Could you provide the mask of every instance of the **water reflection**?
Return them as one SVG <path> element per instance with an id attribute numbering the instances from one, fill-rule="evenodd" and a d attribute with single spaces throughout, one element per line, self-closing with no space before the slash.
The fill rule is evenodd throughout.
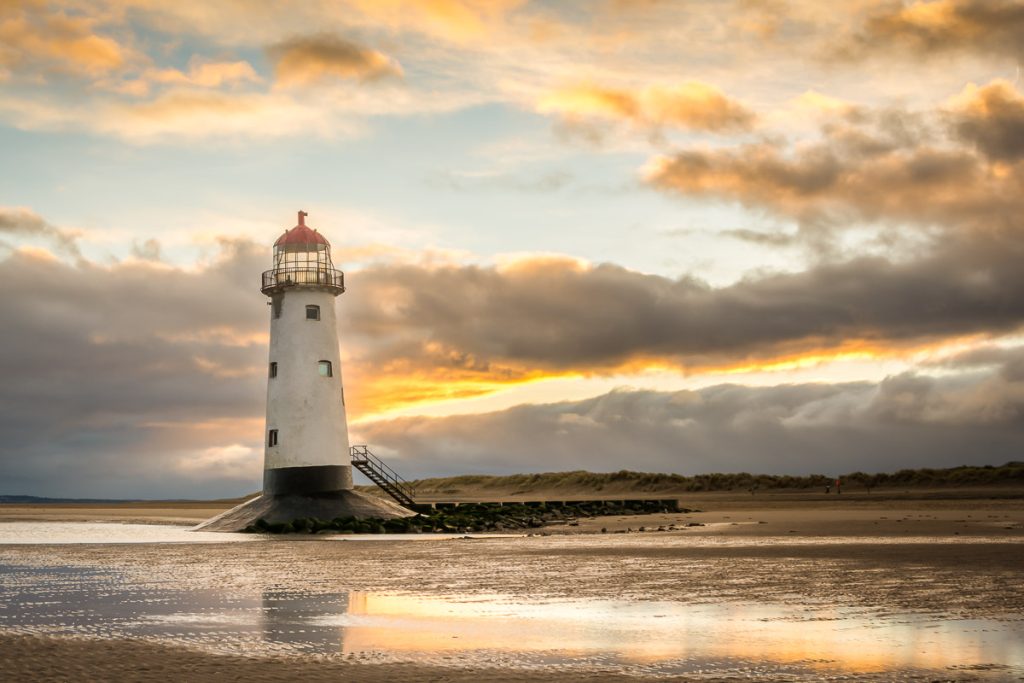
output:
<path id="1" fill-rule="evenodd" d="M 211 589 L 186 590 L 179 586 L 139 582 L 116 572 L 73 568 L 0 565 L 0 630 L 8 632 L 83 635 L 108 638 L 141 637 L 222 652 L 359 655 L 381 659 L 477 665 L 536 666 L 564 665 L 610 667 L 657 674 L 704 672 L 719 675 L 782 675 L 811 679 L 826 672 L 837 673 L 947 670 L 957 667 L 996 667 L 992 676 L 1024 675 L 1024 622 L 1017 620 L 948 620 L 925 614 L 881 615 L 863 610 L 739 603 L 699 604 L 623 601 L 528 601 L 502 596 L 451 596 L 361 592 L 309 593 L 268 588 L 257 595 L 238 595 Z"/>
<path id="2" fill-rule="evenodd" d="M 347 592 L 322 594 L 306 594 L 274 590 L 263 593 L 258 619 L 264 641 L 269 644 L 293 649 L 323 653 L 345 652 L 345 627 L 323 621 L 327 615 L 346 615 L 354 605 L 362 601 L 360 594 Z"/>

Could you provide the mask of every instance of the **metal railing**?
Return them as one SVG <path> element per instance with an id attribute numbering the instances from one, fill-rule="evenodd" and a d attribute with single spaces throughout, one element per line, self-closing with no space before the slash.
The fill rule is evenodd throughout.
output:
<path id="1" fill-rule="evenodd" d="M 274 268 L 263 273 L 261 290 L 265 292 L 280 287 L 296 285 L 307 285 L 336 288 L 344 292 L 344 273 L 338 270 L 322 267 L 301 268 L 297 267 Z"/>
<path id="2" fill-rule="evenodd" d="M 379 458 L 372 454 L 366 445 L 355 445 L 350 447 L 351 462 L 372 481 L 394 497 L 398 498 L 388 487 L 392 487 L 407 500 L 399 501 L 408 504 L 413 503 L 416 491 L 408 482 L 403 479 L 391 468 Z"/>

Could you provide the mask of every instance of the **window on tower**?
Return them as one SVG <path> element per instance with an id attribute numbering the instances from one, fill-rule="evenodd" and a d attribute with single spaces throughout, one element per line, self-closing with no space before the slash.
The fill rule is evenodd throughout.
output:
<path id="1" fill-rule="evenodd" d="M 268 446 L 272 447 L 278 445 L 278 429 L 271 429 L 268 433 Z"/>
<path id="2" fill-rule="evenodd" d="M 318 367 L 319 375 L 325 377 L 332 377 L 332 365 L 330 361 L 324 360 L 319 360 Z"/>
<path id="3" fill-rule="evenodd" d="M 278 366 L 277 362 L 269 362 L 269 377 L 274 379 L 277 375 L 278 370 Z"/>
<path id="4" fill-rule="evenodd" d="M 320 307 L 317 305 L 306 305 L 306 319 L 311 320 L 320 320 Z"/>

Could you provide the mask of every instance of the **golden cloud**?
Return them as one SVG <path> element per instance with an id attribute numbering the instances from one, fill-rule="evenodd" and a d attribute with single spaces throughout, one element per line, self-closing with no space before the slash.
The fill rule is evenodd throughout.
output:
<path id="1" fill-rule="evenodd" d="M 407 29 L 431 34 L 444 39 L 460 43 L 481 41 L 499 31 L 512 11 L 525 4 L 525 0 L 354 0 L 353 5 L 368 19 L 374 23 L 396 29 Z"/>
<path id="2" fill-rule="evenodd" d="M 729 98 L 716 87 L 696 81 L 690 81 L 679 85 L 667 86 L 652 86 L 638 90 L 615 89 L 588 84 L 562 89 L 549 94 L 540 100 L 537 107 L 540 112 L 559 114 L 570 122 L 597 118 L 614 121 L 620 121 L 643 127 L 661 128 L 667 127 L 716 132 L 750 130 L 757 119 L 753 112 L 739 102 Z"/>
<path id="3" fill-rule="evenodd" d="M 0 22 L 0 66 L 15 74 L 30 75 L 34 73 L 61 72 L 97 77 L 120 68 L 126 63 L 126 52 L 116 40 L 93 32 L 94 22 L 88 19 L 58 13 L 45 16 L 31 16 L 27 13 L 8 16 Z"/>
<path id="4" fill-rule="evenodd" d="M 954 99 L 948 111 L 923 114 L 893 110 L 874 111 L 850 107 L 822 125 L 820 140 L 792 143 L 776 139 L 727 148 L 693 148 L 653 158 L 642 171 L 647 182 L 658 188 L 687 195 L 722 199 L 771 210 L 802 221 L 840 226 L 865 221 L 902 221 L 926 225 L 959 225 L 1004 218 L 1024 210 L 1019 188 L 1024 176 L 1024 169 L 1010 163 L 1024 155 L 1024 98 L 1007 82 L 995 82 L 981 88 L 969 87 Z"/>
<path id="5" fill-rule="evenodd" d="M 235 83 L 246 82 L 261 82 L 261 78 L 247 61 L 219 62 L 206 62 L 192 59 L 188 73 L 172 68 L 151 70 L 145 75 L 150 79 L 157 82 L 169 84 L 186 85 L 214 88 Z"/>

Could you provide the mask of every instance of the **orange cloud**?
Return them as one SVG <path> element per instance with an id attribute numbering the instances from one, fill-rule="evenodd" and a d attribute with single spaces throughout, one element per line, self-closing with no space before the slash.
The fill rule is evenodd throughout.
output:
<path id="1" fill-rule="evenodd" d="M 409 29 L 431 34 L 449 40 L 462 43 L 482 40 L 492 35 L 502 27 L 511 12 L 524 4 L 525 0 L 355 0 L 354 6 L 374 23 L 396 29 Z"/>
<path id="2" fill-rule="evenodd" d="M 868 17 L 863 26 L 851 42 L 838 45 L 837 54 L 841 57 L 862 57 L 889 51 L 894 47 L 908 48 L 920 54 L 927 55 L 963 50 L 1019 57 L 1024 54 L 1024 23 L 1019 0 L 919 0 L 910 4 L 900 3 L 882 3 L 879 10 Z"/>
<path id="3" fill-rule="evenodd" d="M 222 62 L 206 62 L 192 59 L 188 73 L 173 68 L 152 70 L 146 74 L 151 80 L 162 83 L 197 86 L 211 88 L 242 82 L 258 82 L 262 80 L 252 67 L 247 61 Z"/>
<path id="4" fill-rule="evenodd" d="M 694 80 L 679 85 L 667 86 L 653 86 L 638 90 L 617 89 L 585 84 L 556 91 L 542 98 L 538 104 L 538 110 L 543 113 L 557 113 L 569 121 L 596 119 L 627 122 L 636 126 L 659 128 L 668 127 L 717 132 L 725 131 L 748 130 L 753 126 L 756 118 L 753 112 L 740 103 L 729 98 L 713 86 Z"/>
<path id="5" fill-rule="evenodd" d="M 126 52 L 116 40 L 93 32 L 94 21 L 59 13 L 46 16 L 31 16 L 25 12 L 0 21 L 0 66 L 18 75 L 30 75 L 34 73 L 61 72 L 96 77 L 121 68 L 126 63 Z"/>
<path id="6" fill-rule="evenodd" d="M 332 34 L 322 33 L 314 35 L 293 38 L 273 46 L 269 52 L 276 61 L 275 72 L 278 81 L 287 85 L 306 85 L 335 78 L 369 81 L 385 77 L 400 77 L 402 73 L 400 64 L 378 51 L 357 45 Z"/>

